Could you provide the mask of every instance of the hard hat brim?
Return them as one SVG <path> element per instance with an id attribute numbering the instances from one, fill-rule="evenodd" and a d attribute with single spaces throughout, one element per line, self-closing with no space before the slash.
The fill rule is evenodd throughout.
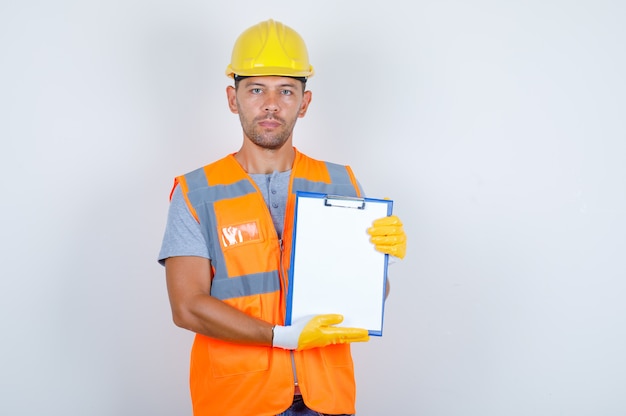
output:
<path id="1" fill-rule="evenodd" d="M 269 67 L 262 67 L 247 69 L 235 69 L 229 64 L 225 72 L 227 76 L 232 78 L 236 75 L 243 76 L 274 76 L 297 77 L 301 77 L 310 78 L 314 73 L 314 69 L 310 65 L 307 71 L 298 71 L 291 68 Z"/>

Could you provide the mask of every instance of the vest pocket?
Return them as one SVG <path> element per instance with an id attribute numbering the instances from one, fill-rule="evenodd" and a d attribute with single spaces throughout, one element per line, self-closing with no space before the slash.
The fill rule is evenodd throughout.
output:
<path id="1" fill-rule="evenodd" d="M 261 371 L 267 371 L 269 368 L 269 347 L 251 346 L 242 346 L 215 340 L 210 340 L 208 344 L 211 372 L 215 378 L 232 376 Z"/>

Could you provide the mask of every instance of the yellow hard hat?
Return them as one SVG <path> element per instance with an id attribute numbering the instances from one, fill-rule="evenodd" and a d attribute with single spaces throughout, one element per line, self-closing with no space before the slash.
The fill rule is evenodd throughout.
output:
<path id="1" fill-rule="evenodd" d="M 269 19 L 253 26 L 244 31 L 237 39 L 232 52 L 231 61 L 226 70 L 226 75 L 230 77 L 239 76 L 268 76 L 311 77 L 314 72 L 313 67 L 309 64 L 307 48 L 301 36 L 293 29 L 279 22 Z"/>

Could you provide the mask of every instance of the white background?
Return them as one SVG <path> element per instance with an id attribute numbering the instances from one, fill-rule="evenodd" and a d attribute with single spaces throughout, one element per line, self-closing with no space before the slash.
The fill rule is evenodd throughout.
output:
<path id="1" fill-rule="evenodd" d="M 406 260 L 391 266 L 392 291 L 387 303 L 384 338 L 355 346 L 359 416 L 397 414 L 437 416 L 626 415 L 626 115 L 626 7 L 622 1 L 560 0 L 528 1 L 240 1 L 232 3 L 184 0 L 34 1 L 0 1 L 0 161 L 2 274 L 0 280 L 0 415 L 189 415 L 190 411 L 187 382 L 188 356 L 192 335 L 172 324 L 162 270 L 156 260 L 162 236 L 172 178 L 240 148 L 241 134 L 237 118 L 228 111 L 224 90 L 229 81 L 223 74 L 235 39 L 246 27 L 271 17 L 297 29 L 306 40 L 317 73 L 309 83 L 314 98 L 309 113 L 296 127 L 296 147 L 314 157 L 352 165 L 370 197 L 391 197 L 410 237 Z"/>

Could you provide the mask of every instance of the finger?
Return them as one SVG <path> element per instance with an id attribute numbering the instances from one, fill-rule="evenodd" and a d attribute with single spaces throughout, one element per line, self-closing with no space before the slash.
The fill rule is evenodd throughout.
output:
<path id="1" fill-rule="evenodd" d="M 374 236 L 370 237 L 370 242 L 376 245 L 388 245 L 401 244 L 406 242 L 406 236 L 403 234 L 399 235 L 392 235 Z"/>
<path id="2" fill-rule="evenodd" d="M 355 338 L 351 339 L 351 342 L 368 342 L 370 338 L 369 335 L 369 333 L 358 338 Z"/>
<path id="3" fill-rule="evenodd" d="M 398 216 L 392 215 L 376 219 L 372 223 L 374 227 L 381 226 L 391 226 L 389 225 L 397 226 L 401 226 L 403 225 L 401 221 Z"/>
<path id="4" fill-rule="evenodd" d="M 394 235 L 405 234 L 402 226 L 378 226 L 374 227 L 371 227 L 367 229 L 368 234 L 373 235 Z"/>
<path id="5" fill-rule="evenodd" d="M 343 320 L 343 315 L 339 314 L 323 314 L 317 316 L 313 318 L 318 325 L 319 326 L 326 326 L 335 325 L 341 323 Z"/>
<path id="6" fill-rule="evenodd" d="M 333 338 L 333 343 L 356 342 L 363 342 L 369 340 L 369 334 L 366 329 L 358 328 L 332 327 L 328 327 L 324 329 L 324 333 Z"/>
<path id="7" fill-rule="evenodd" d="M 406 256 L 406 245 L 402 244 L 400 245 L 376 245 L 375 247 L 377 251 L 394 256 L 395 257 L 402 259 Z"/>

